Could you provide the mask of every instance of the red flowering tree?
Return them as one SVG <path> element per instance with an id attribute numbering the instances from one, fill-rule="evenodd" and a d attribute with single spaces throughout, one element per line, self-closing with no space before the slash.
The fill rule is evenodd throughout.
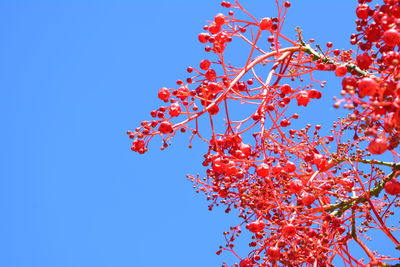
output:
<path id="1" fill-rule="evenodd" d="M 139 127 L 127 133 L 133 141 L 131 149 L 142 154 L 147 151 L 150 140 L 159 135 L 163 143 L 162 149 L 167 148 L 175 135 L 182 132 L 190 135 L 190 139 L 199 138 L 208 145 L 202 164 L 206 170 L 204 177 L 188 175 L 198 192 L 204 192 L 210 202 L 209 209 L 217 205 L 225 205 L 227 212 L 235 208 L 242 222 L 224 233 L 227 241 L 216 253 L 227 251 L 235 254 L 238 258 L 236 266 L 333 266 L 332 262 L 340 257 L 347 266 L 399 266 L 399 255 L 388 255 L 387 250 L 400 249 L 398 231 L 398 212 L 400 191 L 398 153 L 400 122 L 400 0 L 373 1 L 369 0 L 358 0 L 356 30 L 349 40 L 354 50 L 338 50 L 330 42 L 323 48 L 303 39 L 301 29 L 296 29 L 298 38 L 290 39 L 281 32 L 291 2 L 276 0 L 276 13 L 272 17 L 256 18 L 237 2 L 231 3 L 224 1 L 220 4 L 228 10 L 226 14 L 218 13 L 204 28 L 198 39 L 210 56 L 200 61 L 197 67 L 187 67 L 188 77 L 185 81 L 179 79 L 175 88 L 160 88 L 157 96 L 165 104 L 150 112 L 152 119 L 143 121 Z M 338 96 L 331 105 L 347 114 L 330 125 L 323 125 L 331 131 L 323 132 L 320 125 L 311 125 L 301 121 L 301 112 L 322 96 L 321 89 L 326 83 L 315 78 L 318 72 L 330 72 L 341 80 L 342 88 L 337 88 Z M 253 234 L 249 244 L 251 252 L 246 255 L 238 255 L 234 248 L 234 242 L 243 230 Z M 369 232 L 380 232 L 388 239 L 379 252 L 371 250 L 368 245 Z M 240 62 L 232 63 L 230 46 L 234 46 L 234 53 L 240 53 Z M 358 245 L 366 256 L 360 260 L 351 250 Z M 208 121 L 209 128 L 200 127 L 199 120 Z"/>

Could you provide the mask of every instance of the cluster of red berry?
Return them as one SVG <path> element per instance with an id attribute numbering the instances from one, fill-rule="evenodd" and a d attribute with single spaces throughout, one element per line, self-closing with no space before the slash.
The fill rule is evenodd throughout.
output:
<path id="1" fill-rule="evenodd" d="M 365 72 L 357 72 L 351 68 L 347 68 L 352 75 L 344 78 L 342 82 L 343 90 L 341 94 L 348 97 L 342 100 L 348 102 L 358 120 L 364 120 L 356 130 L 360 133 L 362 132 L 372 140 L 368 148 L 372 154 L 381 154 L 388 150 L 394 150 L 399 144 L 400 117 L 399 108 L 400 98 L 399 71 L 400 55 L 397 48 L 400 43 L 400 9 L 399 2 L 395 0 L 385 0 L 383 5 L 378 5 L 371 7 L 367 4 L 372 1 L 361 1 L 356 10 L 356 14 L 358 18 L 356 29 L 358 33 L 351 36 L 351 44 L 358 46 L 361 52 L 356 56 L 356 65 Z M 341 70 L 338 76 L 342 76 L 345 72 Z"/>

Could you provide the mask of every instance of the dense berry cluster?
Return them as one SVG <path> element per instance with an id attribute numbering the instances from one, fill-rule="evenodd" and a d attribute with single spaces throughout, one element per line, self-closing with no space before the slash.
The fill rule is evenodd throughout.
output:
<path id="1" fill-rule="evenodd" d="M 400 43 L 400 8 L 399 1 L 393 0 L 385 0 L 383 5 L 370 6 L 368 1 L 359 1 L 356 11 L 357 18 L 356 25 L 356 29 L 358 33 L 351 36 L 351 43 L 358 46 L 360 51 L 356 58 L 356 64 L 363 72 L 349 71 L 352 75 L 344 78 L 342 83 L 343 87 L 342 95 L 347 97 L 342 100 L 349 103 L 357 119 L 362 121 L 357 129 L 357 131 L 366 135 L 372 141 L 369 147 L 369 151 L 373 154 L 381 154 L 388 150 L 394 150 L 399 144 L 400 117 L 399 108 L 400 98 L 399 71 L 400 55 L 398 51 L 398 46 Z"/>
<path id="2" fill-rule="evenodd" d="M 297 39 L 293 40 L 282 34 L 282 26 L 291 3 L 277 1 L 277 17 L 255 18 L 237 2 L 233 3 L 222 1 L 221 6 L 229 9 L 226 15 L 219 13 L 204 27 L 198 38 L 210 56 L 201 60 L 197 67 L 188 67 L 186 80 L 177 80 L 175 88 L 162 87 L 158 92 L 158 98 L 165 104 L 150 112 L 151 120 L 143 121 L 140 127 L 127 133 L 133 141 L 131 149 L 142 154 L 148 150 L 149 142 L 156 136 L 161 136 L 163 150 L 177 133 L 190 133 L 190 140 L 198 136 L 208 147 L 202 164 L 206 169 L 206 176 L 188 175 L 195 185 L 197 192 L 204 192 L 210 202 L 209 209 L 223 204 L 228 214 L 234 208 L 243 222 L 224 233 L 228 242 L 216 252 L 230 251 L 239 257 L 236 266 L 332 266 L 333 260 L 339 257 L 350 266 L 382 266 L 386 262 L 400 259 L 375 253 L 368 248 L 366 233 L 371 229 L 379 229 L 387 236 L 390 247 L 400 248 L 400 243 L 396 237 L 396 228 L 387 226 L 399 205 L 400 183 L 396 180 L 400 167 L 397 163 L 400 125 L 400 85 L 399 81 L 400 1 L 387 0 L 381 5 L 372 5 L 371 1 L 360 1 L 356 11 L 358 33 L 351 36 L 351 44 L 358 46 L 357 52 L 334 49 L 332 43 L 327 43 L 324 51 L 311 40 L 307 43 L 303 40 L 301 31 L 297 28 Z M 336 99 L 335 108 L 342 106 L 350 111 L 348 115 L 334 122 L 329 131 L 320 126 L 300 122 L 301 127 L 292 127 L 293 121 L 299 121 L 302 109 L 309 108 L 310 103 L 321 104 L 325 82 L 316 80 L 315 75 L 321 71 L 331 72 L 342 79 L 341 97 Z M 235 250 L 234 242 L 243 230 L 251 233 L 250 252 L 243 255 Z M 243 61 L 235 65 L 226 57 L 226 51 L 230 49 L 230 43 L 242 41 Z M 369 261 L 354 258 L 348 244 L 355 244 L 361 247 Z M 393 155 L 393 162 L 380 161 L 370 156 L 384 153 Z M 210 129 L 201 129 L 198 122 L 203 119 L 209 120 Z M 233 106 L 238 103 L 246 107 L 240 112 L 235 112 Z M 300 114 L 293 112 L 294 106 Z"/>

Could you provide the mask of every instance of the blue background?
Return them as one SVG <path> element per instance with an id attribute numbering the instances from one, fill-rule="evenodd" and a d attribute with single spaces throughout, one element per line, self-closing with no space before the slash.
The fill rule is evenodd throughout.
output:
<path id="1" fill-rule="evenodd" d="M 197 36 L 205 22 L 219 12 L 226 12 L 217 1 L 180 1 L 176 0 L 130 1 L 116 0 L 110 1 L 0 0 L 0 143 L 0 267 L 83 267 L 142 266 L 146 267 L 167 266 L 220 266 L 222 260 L 235 261 L 230 255 L 215 256 L 215 252 L 223 241 L 222 233 L 237 221 L 233 215 L 225 215 L 222 209 L 207 212 L 207 203 L 202 195 L 196 195 L 190 182 L 185 179 L 186 173 L 204 173 L 200 163 L 205 145 L 197 142 L 192 150 L 187 149 L 187 136 L 177 136 L 172 147 L 162 152 L 157 148 L 162 144 L 156 139 L 147 155 L 138 155 L 130 151 L 130 142 L 124 131 L 133 129 L 143 120 L 149 119 L 149 111 L 162 103 L 156 99 L 157 89 L 163 86 L 173 87 L 176 79 L 185 78 L 187 65 L 196 65 L 206 55 L 201 44 L 197 42 Z M 293 1 L 285 28 L 288 35 L 294 36 L 293 28 L 298 25 L 302 27 L 307 38 L 314 37 L 321 45 L 333 40 L 337 48 L 349 48 L 349 35 L 353 32 L 356 1 L 342 0 L 326 1 Z M 275 16 L 272 0 L 241 2 L 258 17 Z M 333 79 L 328 85 L 329 90 L 338 95 L 340 81 Z M 314 114 L 313 119 L 323 123 L 327 115 L 320 113 L 319 117 Z M 330 106 L 331 97 L 325 97 L 326 103 Z M 246 252 L 245 241 L 240 243 Z"/>

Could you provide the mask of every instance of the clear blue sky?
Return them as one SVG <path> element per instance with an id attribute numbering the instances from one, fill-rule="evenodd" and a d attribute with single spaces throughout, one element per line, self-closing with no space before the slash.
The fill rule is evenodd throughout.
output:
<path id="1" fill-rule="evenodd" d="M 0 267 L 157 267 L 161 266 L 186 267 L 219 266 L 224 259 L 233 260 L 229 255 L 216 256 L 215 252 L 223 242 L 222 233 L 237 220 L 219 210 L 209 213 L 203 195 L 196 195 L 189 182 L 185 178 L 185 173 L 202 173 L 201 158 L 204 148 L 199 142 L 193 150 L 187 150 L 187 139 L 179 136 L 171 148 L 164 152 L 158 151 L 159 143 L 155 141 L 150 152 L 144 155 L 137 155 L 129 150 L 130 142 L 124 133 L 149 117 L 148 111 L 160 104 L 156 97 L 157 89 L 163 86 L 173 87 L 176 79 L 185 77 L 185 70 L 188 65 L 196 65 L 205 55 L 202 46 L 195 40 L 206 20 L 223 10 L 217 1 L 198 1 L 76 0 L 0 0 L 0 120 L 1 124 L 0 185 Z M 357 1 L 343 0 L 320 1 L 314 0 L 296 0 L 290 10 L 286 31 L 292 35 L 294 26 L 301 25 L 307 38 L 314 37 L 321 45 L 331 40 L 340 48 L 349 48 L 348 39 L 354 28 L 354 8 Z M 272 0 L 242 2 L 259 16 L 275 16 L 268 4 Z M 339 81 L 331 81 L 328 88 L 337 93 Z M 320 121 L 324 117 L 313 117 Z"/>

